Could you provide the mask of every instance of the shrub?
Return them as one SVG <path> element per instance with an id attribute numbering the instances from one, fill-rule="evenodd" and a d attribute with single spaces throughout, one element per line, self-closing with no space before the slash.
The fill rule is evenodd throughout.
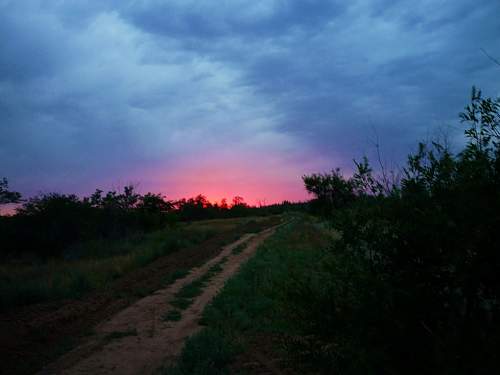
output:
<path id="1" fill-rule="evenodd" d="M 233 358 L 237 350 L 222 334 L 215 330 L 209 329 L 203 329 L 202 331 L 188 339 L 182 352 L 180 359 L 176 365 L 168 368 L 163 369 L 162 374 L 167 375 L 218 375 L 229 374 L 227 366 Z"/>
<path id="2" fill-rule="evenodd" d="M 455 155 L 444 145 L 436 142 L 429 145 L 420 144 L 415 154 L 409 156 L 400 184 L 388 190 L 381 189 L 382 183 L 373 177 L 367 161 L 358 166 L 358 173 L 347 180 L 337 172 L 324 193 L 324 179 L 303 178 L 307 187 L 322 202 L 322 196 L 344 197 L 326 213 L 338 229 L 342 231 L 342 241 L 336 245 L 339 252 L 324 274 L 302 279 L 291 294 L 291 311 L 304 316 L 304 332 L 328 349 L 326 363 L 347 373 L 357 373 L 358 369 L 346 364 L 354 356 L 354 363 L 365 363 L 372 372 L 415 373 L 493 373 L 500 365 L 495 350 L 500 341 L 500 284 L 497 276 L 500 271 L 500 255 L 498 251 L 500 218 L 500 100 L 483 99 L 480 92 L 473 89 L 471 103 L 460 118 L 470 125 L 465 132 L 468 141 L 463 151 Z M 351 280 L 345 280 L 343 268 L 351 272 Z M 322 322 L 331 328 L 320 328 Z"/>

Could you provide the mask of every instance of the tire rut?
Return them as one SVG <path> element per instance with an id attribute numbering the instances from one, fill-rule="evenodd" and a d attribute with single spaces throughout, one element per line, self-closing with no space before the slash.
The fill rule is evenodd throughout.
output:
<path id="1" fill-rule="evenodd" d="M 39 374 L 136 374 L 150 374 L 162 366 L 172 363 L 179 355 L 186 339 L 201 329 L 199 322 L 205 306 L 211 301 L 224 285 L 227 280 L 236 273 L 241 265 L 252 256 L 260 244 L 274 232 L 277 225 L 255 234 L 246 234 L 237 241 L 224 247 L 220 253 L 202 266 L 192 269 L 186 277 L 178 280 L 168 287 L 159 290 L 135 303 L 96 327 L 94 335 L 84 344 L 76 348 L 43 370 Z M 222 264 L 222 270 L 208 281 L 201 294 L 193 299 L 193 303 L 183 311 L 180 321 L 164 321 L 161 317 L 172 308 L 171 302 L 183 287 L 204 275 L 211 267 L 221 262 L 224 257 L 228 259 Z M 243 251 L 233 255 L 233 250 L 246 241 L 247 245 Z"/>

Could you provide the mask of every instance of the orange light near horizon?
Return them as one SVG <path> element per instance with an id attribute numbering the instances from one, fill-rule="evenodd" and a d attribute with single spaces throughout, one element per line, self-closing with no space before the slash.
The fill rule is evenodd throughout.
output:
<path id="1" fill-rule="evenodd" d="M 281 155 L 272 153 L 252 154 L 236 152 L 233 156 L 226 151 L 212 153 L 201 159 L 193 157 L 177 161 L 174 167 L 168 170 L 168 174 L 161 177 L 162 173 L 152 168 L 149 172 L 149 179 L 148 189 L 164 192 L 168 199 L 178 199 L 194 197 L 200 194 L 204 195 L 211 203 L 219 203 L 225 198 L 229 206 L 234 196 L 242 196 L 247 204 L 252 205 L 281 203 L 285 200 L 292 201 L 303 201 L 309 198 L 302 181 L 301 176 L 309 172 L 305 165 L 297 165 L 289 161 Z M 140 174 L 145 174 L 143 169 Z"/>
<path id="2" fill-rule="evenodd" d="M 175 185 L 168 182 L 162 185 L 168 187 L 162 190 L 167 192 L 167 199 L 178 199 L 195 197 L 200 194 L 213 204 L 215 203 L 220 204 L 224 198 L 229 206 L 235 196 L 243 197 L 246 204 L 255 205 L 280 203 L 285 200 L 292 201 L 302 201 L 308 199 L 307 194 L 300 180 L 294 183 L 289 180 L 276 181 L 260 181 L 249 184 L 244 183 L 246 176 L 240 180 L 235 179 L 231 175 L 231 181 L 224 180 L 220 181 L 214 181 L 211 179 L 204 180 L 204 176 L 199 174 L 193 175 L 186 174 L 182 176 L 176 176 L 176 181 Z"/>

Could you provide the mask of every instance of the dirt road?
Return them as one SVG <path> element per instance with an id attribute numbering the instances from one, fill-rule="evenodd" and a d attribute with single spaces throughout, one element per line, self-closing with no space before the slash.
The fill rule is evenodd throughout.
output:
<path id="1" fill-rule="evenodd" d="M 55 363 L 42 370 L 41 374 L 150 374 L 163 365 L 172 362 L 180 353 L 186 338 L 200 330 L 199 321 L 204 308 L 224 285 L 225 281 L 235 274 L 243 262 L 250 258 L 260 244 L 273 233 L 276 227 L 272 227 L 256 234 L 247 234 L 232 244 L 224 247 L 220 253 L 200 267 L 192 269 L 188 275 L 166 288 L 161 289 L 137 302 L 115 315 L 109 320 L 97 326 L 94 334 L 86 342 L 62 357 Z M 163 317 L 172 307 L 170 303 L 181 288 L 204 275 L 213 266 L 224 260 L 222 270 L 207 283 L 202 292 L 182 314 L 180 321 L 164 321 Z M 245 241 L 248 245 L 239 253 L 232 251 Z"/>
<path id="2" fill-rule="evenodd" d="M 255 233 L 280 223 L 282 219 L 278 216 L 238 222 L 227 218 L 228 225 L 219 222 L 216 235 L 201 243 L 174 252 L 161 257 L 144 267 L 131 271 L 103 288 L 93 291 L 77 299 L 51 301 L 0 312 L 0 374 L 12 374 L 27 375 L 35 373 L 45 366 L 52 363 L 64 353 L 88 340 L 88 336 L 96 326 L 106 321 L 135 302 L 154 291 L 165 287 L 165 281 L 171 278 L 177 271 L 198 267 L 219 254 L 223 246 L 232 243 L 247 233 Z M 214 224 L 208 220 L 206 224 L 209 229 Z"/>

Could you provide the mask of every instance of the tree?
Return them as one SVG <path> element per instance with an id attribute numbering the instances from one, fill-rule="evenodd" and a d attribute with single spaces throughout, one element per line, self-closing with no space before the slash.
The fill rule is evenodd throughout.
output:
<path id="1" fill-rule="evenodd" d="M 227 199 L 225 198 L 223 198 L 220 203 L 219 206 L 221 210 L 227 210 L 228 208 Z"/>
<path id="2" fill-rule="evenodd" d="M 161 194 L 154 194 L 150 192 L 139 198 L 139 203 L 137 204 L 137 208 L 146 211 L 153 213 L 161 213 L 168 212 L 173 209 L 173 205 L 171 201 L 165 200 Z"/>
<path id="3" fill-rule="evenodd" d="M 8 181 L 5 177 L 0 180 L 0 204 L 18 203 L 21 202 L 21 195 L 19 192 L 9 191 L 8 188 Z"/>
<path id="4" fill-rule="evenodd" d="M 317 205 L 323 208 L 322 211 L 329 213 L 334 208 L 342 208 L 355 199 L 355 184 L 352 179 L 345 179 L 338 168 L 331 171 L 331 173 L 306 175 L 302 177 L 304 183 L 307 191 L 315 196 Z"/>
<path id="5" fill-rule="evenodd" d="M 244 198 L 240 196 L 234 196 L 232 200 L 232 207 L 241 206 L 247 207 L 246 206 L 248 205 L 244 202 Z"/>

